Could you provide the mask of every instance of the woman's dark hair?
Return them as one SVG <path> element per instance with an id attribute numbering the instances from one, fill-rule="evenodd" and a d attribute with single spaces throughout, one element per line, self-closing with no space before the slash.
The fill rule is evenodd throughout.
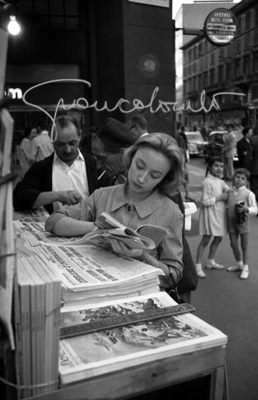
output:
<path id="1" fill-rule="evenodd" d="M 243 136 L 246 136 L 250 129 L 252 129 L 252 127 L 250 126 L 245 126 L 247 127 L 243 128 L 242 132 Z"/>
<path id="2" fill-rule="evenodd" d="M 219 156 L 217 156 L 213 157 L 209 158 L 209 160 L 207 166 L 205 176 L 207 176 L 210 171 L 210 170 L 212 166 L 215 162 L 219 162 L 224 164 L 224 162 L 223 158 Z"/>

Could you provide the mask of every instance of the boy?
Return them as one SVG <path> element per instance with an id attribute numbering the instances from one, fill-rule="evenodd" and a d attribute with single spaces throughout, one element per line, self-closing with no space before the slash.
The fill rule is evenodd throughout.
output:
<path id="1" fill-rule="evenodd" d="M 231 245 L 236 261 L 236 265 L 228 267 L 226 271 L 232 272 L 241 270 L 240 279 L 247 279 L 249 275 L 248 258 L 248 249 L 249 227 L 249 219 L 248 215 L 256 215 L 258 210 L 257 207 L 254 193 L 247 188 L 250 177 L 250 173 L 246 168 L 241 168 L 235 171 L 233 182 L 233 189 L 229 192 L 227 213 L 228 219 L 228 228 Z M 239 235 L 242 249 L 242 258 L 238 243 Z"/>

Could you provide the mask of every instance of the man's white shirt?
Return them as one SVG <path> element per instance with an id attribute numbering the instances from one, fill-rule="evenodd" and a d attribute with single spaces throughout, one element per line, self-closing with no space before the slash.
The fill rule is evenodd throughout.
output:
<path id="1" fill-rule="evenodd" d="M 57 157 L 56 152 L 54 155 L 52 177 L 52 191 L 61 191 L 76 190 L 80 193 L 83 198 L 86 198 L 89 194 L 88 180 L 87 178 L 85 160 L 81 152 L 79 150 L 78 156 L 75 160 L 71 166 L 68 165 L 62 161 Z M 59 202 L 53 203 L 54 211 L 61 207 L 63 205 Z"/>

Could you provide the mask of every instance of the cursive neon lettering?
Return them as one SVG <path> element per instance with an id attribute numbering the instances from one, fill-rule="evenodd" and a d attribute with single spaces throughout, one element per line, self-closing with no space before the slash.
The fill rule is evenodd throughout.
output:
<path id="1" fill-rule="evenodd" d="M 136 98 L 131 101 L 121 98 L 116 103 L 111 109 L 106 100 L 101 107 L 96 99 L 91 105 L 86 98 L 81 97 L 73 100 L 71 104 L 65 104 L 63 98 L 59 99 L 56 106 L 55 112 L 53 117 L 44 109 L 38 105 L 32 103 L 27 100 L 27 95 L 38 87 L 54 83 L 65 82 L 75 82 L 85 84 L 89 88 L 92 86 L 90 82 L 80 79 L 60 79 L 58 80 L 53 80 L 41 83 L 34 86 L 25 91 L 22 98 L 24 103 L 30 106 L 38 109 L 47 115 L 53 123 L 51 134 L 51 138 L 52 138 L 55 122 L 56 115 L 59 108 L 66 110 L 76 109 L 81 110 L 93 109 L 98 112 L 105 111 L 112 112 L 118 109 L 125 114 L 135 111 L 141 111 L 148 109 L 153 114 L 160 110 L 165 113 L 183 111 L 190 111 L 194 113 L 198 113 L 202 111 L 206 113 L 210 112 L 213 109 L 220 110 L 220 106 L 216 98 L 221 95 L 228 95 L 245 96 L 245 93 L 224 92 L 220 92 L 212 95 L 211 101 L 209 106 L 205 106 L 206 94 L 205 90 L 202 91 L 200 97 L 200 107 L 195 110 L 192 106 L 190 100 L 186 100 L 181 106 L 178 106 L 177 102 L 171 102 L 158 99 L 156 108 L 154 104 L 159 92 L 159 87 L 156 87 L 153 91 L 149 102 L 145 105 L 141 100 Z"/>

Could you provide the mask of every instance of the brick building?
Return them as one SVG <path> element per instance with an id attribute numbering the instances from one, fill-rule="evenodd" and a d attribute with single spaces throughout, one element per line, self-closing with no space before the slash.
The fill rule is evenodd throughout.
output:
<path id="1" fill-rule="evenodd" d="M 213 108 L 209 113 L 199 112 L 200 113 L 187 112 L 185 118 L 185 124 L 192 128 L 195 124 L 199 127 L 205 126 L 216 129 L 226 123 L 231 122 L 241 126 L 249 124 L 257 131 L 258 125 L 258 4 L 256 0 L 243 0 L 230 8 L 236 16 L 238 21 L 237 30 L 237 35 L 231 43 L 222 47 L 218 47 L 210 43 L 206 38 L 204 34 L 194 38 L 182 47 L 184 58 L 184 70 L 183 74 L 184 90 L 184 99 L 189 99 L 194 109 L 198 109 L 200 105 L 200 99 L 201 91 L 205 89 L 206 95 L 206 103 L 208 107 L 213 95 L 223 92 L 232 93 L 216 96 L 220 107 L 219 111 Z"/>

